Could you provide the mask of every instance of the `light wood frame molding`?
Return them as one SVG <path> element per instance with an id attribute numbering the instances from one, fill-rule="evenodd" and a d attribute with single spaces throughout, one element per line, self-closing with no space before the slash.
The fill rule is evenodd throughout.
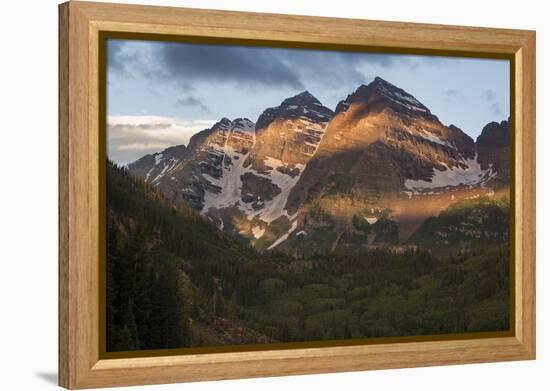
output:
<path id="1" fill-rule="evenodd" d="M 59 5 L 59 385 L 70 389 L 302 374 L 531 359 L 535 358 L 535 46 L 535 32 L 531 31 L 329 18 L 114 4 L 72 1 Z M 482 57 L 488 54 L 509 56 L 515 63 L 511 117 L 515 150 L 515 182 L 512 187 L 515 193 L 514 258 L 515 324 L 511 336 L 504 337 L 393 343 L 237 352 L 192 354 L 156 357 L 101 359 L 99 348 L 99 228 L 98 210 L 100 206 L 99 185 L 100 170 L 99 157 L 98 39 L 101 31 L 148 33 L 210 38 L 296 43 L 315 45 L 356 46 L 360 48 L 396 48 L 416 53 L 424 51 L 461 52 Z"/>

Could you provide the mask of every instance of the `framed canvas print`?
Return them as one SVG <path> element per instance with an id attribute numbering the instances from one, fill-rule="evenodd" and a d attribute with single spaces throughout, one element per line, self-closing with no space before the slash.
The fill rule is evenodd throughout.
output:
<path id="1" fill-rule="evenodd" d="M 79 2 L 60 4 L 60 385 L 69 388 L 83 388 L 528 359 L 535 359 L 535 32 L 525 31 Z"/>

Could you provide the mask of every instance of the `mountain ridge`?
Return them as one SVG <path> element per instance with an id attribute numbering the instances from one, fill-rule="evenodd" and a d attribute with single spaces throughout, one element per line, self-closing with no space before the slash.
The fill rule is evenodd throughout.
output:
<path id="1" fill-rule="evenodd" d="M 131 172 L 156 186 L 175 203 L 184 202 L 199 211 L 220 229 L 242 237 L 260 250 L 280 249 L 291 253 L 297 242 L 312 241 L 327 246 L 327 252 L 369 248 L 375 245 L 395 246 L 404 241 L 428 218 L 460 199 L 477 196 L 491 196 L 496 188 L 508 185 L 508 160 L 507 121 L 487 124 L 475 141 L 455 125 L 444 126 L 429 109 L 411 94 L 377 76 L 370 84 L 361 85 L 332 111 L 306 90 L 261 113 L 256 122 L 240 118 L 233 120 L 224 117 L 213 126 L 194 135 L 186 147 L 146 156 L 127 166 Z M 357 224 L 358 219 L 362 221 L 386 221 L 378 234 L 368 233 Z M 423 208 L 421 213 L 408 210 L 411 206 Z"/>

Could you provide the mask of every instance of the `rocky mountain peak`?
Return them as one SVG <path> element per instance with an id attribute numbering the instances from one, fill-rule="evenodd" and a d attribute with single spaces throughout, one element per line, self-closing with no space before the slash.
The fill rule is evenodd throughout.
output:
<path id="1" fill-rule="evenodd" d="M 281 103 L 281 107 L 285 107 L 291 105 L 307 106 L 316 105 L 321 105 L 321 102 L 308 91 L 306 90 L 292 97 L 286 99 Z"/>
<path id="2" fill-rule="evenodd" d="M 430 110 L 416 99 L 415 97 L 404 90 L 394 85 L 379 77 L 376 77 L 367 87 L 370 93 L 388 101 L 393 105 L 396 104 L 409 110 L 420 112 L 430 113 Z"/>
<path id="3" fill-rule="evenodd" d="M 510 179 L 509 164 L 509 156 L 510 132 L 509 121 L 504 120 L 500 122 L 490 122 L 482 129 L 481 133 L 476 140 L 476 151 L 478 154 L 478 159 L 482 168 L 491 168 L 498 173 L 498 179 L 503 182 L 508 183 Z"/>
<path id="4" fill-rule="evenodd" d="M 373 82 L 369 83 L 372 84 L 383 85 L 388 87 L 391 88 L 398 88 L 384 79 L 378 76 L 376 76 L 373 81 Z"/>
<path id="5" fill-rule="evenodd" d="M 260 131 L 268 126 L 272 122 L 276 120 L 291 120 L 301 118 L 315 122 L 328 122 L 334 116 L 334 112 L 325 106 L 307 90 L 301 93 L 284 100 L 279 106 L 266 109 L 260 116 L 257 121 L 256 129 Z"/>
<path id="6" fill-rule="evenodd" d="M 499 123 L 497 122 L 490 122 L 482 129 L 481 133 L 477 138 L 476 143 L 496 147 L 508 146 L 509 142 L 509 125 L 508 121 L 504 120 Z"/>
<path id="7" fill-rule="evenodd" d="M 376 105 L 383 107 L 389 107 L 399 112 L 404 111 L 411 112 L 417 114 L 427 114 L 431 115 L 430 110 L 415 98 L 415 97 L 404 90 L 377 76 L 372 82 L 367 85 L 363 84 L 358 87 L 355 92 L 351 94 L 344 100 L 340 101 L 336 109 L 336 113 L 342 112 L 347 110 L 352 103 L 366 103 L 373 106 Z"/>
<path id="8" fill-rule="evenodd" d="M 233 130 L 238 130 L 246 132 L 255 132 L 255 123 L 250 120 L 247 118 L 238 118 L 232 121 L 232 126 L 231 126 Z"/>
<path id="9" fill-rule="evenodd" d="M 232 122 L 229 118 L 225 117 L 224 117 L 214 125 L 213 128 L 220 128 L 224 129 L 230 127 Z"/>

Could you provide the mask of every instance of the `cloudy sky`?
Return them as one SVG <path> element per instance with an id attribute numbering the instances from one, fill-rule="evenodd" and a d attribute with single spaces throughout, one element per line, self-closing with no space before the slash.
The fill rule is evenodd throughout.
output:
<path id="1" fill-rule="evenodd" d="M 128 40 L 108 40 L 107 56 L 108 156 L 117 163 L 126 164 L 146 154 L 159 151 L 169 146 L 188 143 L 189 138 L 195 133 L 210 126 L 222 117 L 234 118 L 246 117 L 255 122 L 264 109 L 278 105 L 284 99 L 306 90 L 310 92 L 331 109 L 361 84 L 367 84 L 379 76 L 414 95 L 447 125 L 455 124 L 475 139 L 485 124 L 491 121 L 500 121 L 509 117 L 509 62 L 505 60 L 476 59 L 331 51 L 174 43 Z"/>

